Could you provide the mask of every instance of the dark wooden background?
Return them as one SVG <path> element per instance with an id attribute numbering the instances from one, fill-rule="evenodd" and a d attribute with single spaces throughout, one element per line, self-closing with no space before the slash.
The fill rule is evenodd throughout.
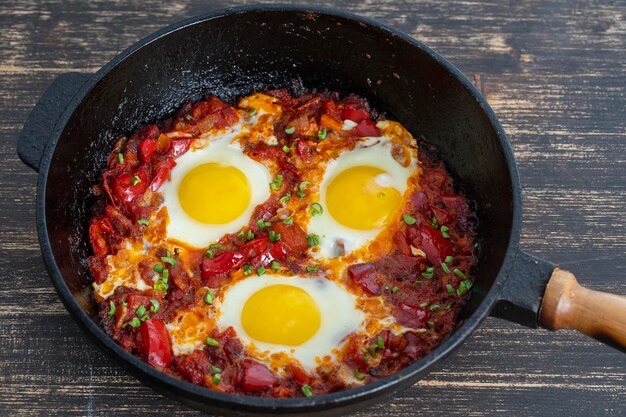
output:
<path id="1" fill-rule="evenodd" d="M 626 4 L 622 1 L 422 1 L 367 0 L 349 1 L 302 1 L 339 8 L 383 21 L 431 45 L 476 81 L 500 118 L 513 143 L 522 178 L 525 205 L 522 244 L 530 252 L 551 259 L 572 270 L 590 288 L 626 294 L 626 217 Z M 43 266 L 35 229 L 36 174 L 20 163 L 15 152 L 15 142 L 25 119 L 45 88 L 56 75 L 69 71 L 94 71 L 138 39 L 176 20 L 246 1 L 22 1 L 0 0 L 0 415 L 25 416 L 40 415 L 193 416 L 200 414 L 159 395 L 132 378 L 90 344 L 59 301 Z M 496 319 L 490 319 L 438 370 L 389 403 L 363 411 L 361 416 L 470 416 L 499 415 L 586 416 L 626 414 L 626 355 L 570 331 L 556 333 L 527 329 Z"/>

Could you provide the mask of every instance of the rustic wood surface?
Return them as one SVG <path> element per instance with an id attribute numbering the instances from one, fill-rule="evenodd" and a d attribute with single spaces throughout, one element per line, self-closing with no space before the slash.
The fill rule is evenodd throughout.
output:
<path id="1" fill-rule="evenodd" d="M 337 7 L 380 20 L 406 32 L 435 48 L 476 81 L 500 118 L 513 143 L 522 178 L 525 204 L 522 245 L 530 252 L 550 259 L 573 271 L 582 284 L 594 289 L 626 294 L 626 91 L 626 4 L 622 1 L 453 1 L 306 1 L 301 3 Z M 93 348 L 61 304 L 44 269 L 35 229 L 36 174 L 20 163 L 15 152 L 16 139 L 29 112 L 54 76 L 69 71 L 94 71 L 138 39 L 176 20 L 246 1 L 67 1 L 1 0 L 0 7 L 0 201 L 0 267 L 3 276 L 0 294 L 0 415 L 22 416 L 43 415 L 189 416 L 201 414 L 148 389 Z M 569 330 L 556 333 L 528 329 L 490 318 L 439 369 L 389 403 L 362 411 L 361 416 L 468 416 L 501 415 L 586 416 L 626 414 L 626 355 Z"/>

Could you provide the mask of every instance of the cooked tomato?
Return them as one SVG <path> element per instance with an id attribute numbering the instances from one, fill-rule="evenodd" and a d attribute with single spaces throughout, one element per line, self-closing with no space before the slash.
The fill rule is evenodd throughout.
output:
<path id="1" fill-rule="evenodd" d="M 172 359 L 172 354 L 170 338 L 164 323 L 160 320 L 148 319 L 139 326 L 138 341 L 138 345 L 143 355 L 149 364 L 159 367 L 169 367 Z"/>
<path id="2" fill-rule="evenodd" d="M 452 245 L 449 239 L 444 238 L 442 234 L 430 226 L 426 225 L 422 225 L 415 227 L 408 228 L 407 234 L 408 238 L 415 247 L 423 250 L 427 258 L 433 265 L 438 266 L 445 260 L 447 256 L 452 256 L 453 252 Z"/>
<path id="3" fill-rule="evenodd" d="M 246 258 L 241 252 L 232 251 L 228 251 L 216 255 L 212 258 L 204 257 L 202 261 L 201 272 L 202 277 L 204 280 L 208 280 L 213 277 L 224 276 L 230 272 L 238 269 L 244 265 Z"/>
<path id="4" fill-rule="evenodd" d="M 245 391 L 254 392 L 262 391 L 273 387 L 277 381 L 275 377 L 267 367 L 259 363 L 252 360 L 247 359 L 242 362 L 243 375 L 242 382 L 242 386 Z"/>

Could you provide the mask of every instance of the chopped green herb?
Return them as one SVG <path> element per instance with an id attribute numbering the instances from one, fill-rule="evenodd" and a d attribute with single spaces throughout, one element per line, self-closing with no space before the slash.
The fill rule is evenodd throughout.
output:
<path id="1" fill-rule="evenodd" d="M 439 227 L 438 222 L 436 217 L 433 217 L 431 221 L 431 225 L 436 229 L 440 228 Z"/>
<path id="2" fill-rule="evenodd" d="M 205 256 L 210 259 L 214 257 L 215 253 L 216 252 L 212 249 L 208 249 L 205 253 Z"/>
<path id="3" fill-rule="evenodd" d="M 304 198 L 306 195 L 306 193 L 302 191 L 298 191 L 297 193 L 296 191 L 296 195 L 300 198 Z"/>
<path id="4" fill-rule="evenodd" d="M 148 219 L 142 218 L 140 219 L 138 219 L 137 222 L 139 224 L 147 226 L 149 225 L 149 223 Z"/>
<path id="5" fill-rule="evenodd" d="M 384 349 L 384 341 L 382 337 L 382 336 L 379 335 L 377 338 L 377 347 L 380 349 Z"/>
<path id="6" fill-rule="evenodd" d="M 136 315 L 141 317 L 142 316 L 146 313 L 146 307 L 145 307 L 142 305 L 140 305 L 137 309 L 135 313 Z"/>
<path id="7" fill-rule="evenodd" d="M 308 384 L 304 384 L 301 388 L 301 391 L 305 397 L 309 397 L 313 395 L 313 393 L 312 389 Z"/>
<path id="8" fill-rule="evenodd" d="M 368 357 L 364 357 L 363 360 L 365 363 L 369 363 L 369 359 L 371 359 L 367 356 Z"/>
<path id="9" fill-rule="evenodd" d="M 414 285 L 422 285 L 423 283 L 423 281 L 417 280 L 414 282 Z"/>
<path id="10" fill-rule="evenodd" d="M 277 190 L 282 186 L 283 180 L 283 176 L 279 174 L 275 178 L 269 185 L 272 190 Z"/>
<path id="11" fill-rule="evenodd" d="M 140 321 L 143 322 L 149 319 L 149 315 L 147 314 L 143 315 L 141 318 L 140 316 Z"/>
<path id="12" fill-rule="evenodd" d="M 164 269 L 162 273 L 162 279 L 166 282 L 168 281 L 169 275 L 169 271 L 168 269 Z"/>
<path id="13" fill-rule="evenodd" d="M 136 328 L 140 326 L 141 325 L 141 321 L 136 317 L 134 317 L 131 321 L 127 322 L 124 326 L 126 325 L 130 325 L 131 327 Z"/>
<path id="14" fill-rule="evenodd" d="M 127 302 L 123 300 L 121 302 L 120 300 L 120 305 L 125 306 L 127 306 Z"/>
<path id="15" fill-rule="evenodd" d="M 272 261 L 270 269 L 275 270 L 275 271 L 280 270 L 281 266 L 279 262 L 275 261 Z"/>
<path id="16" fill-rule="evenodd" d="M 252 265 L 244 265 L 243 270 L 244 270 L 243 275 L 244 273 L 244 276 L 250 275 L 252 273 L 253 267 Z"/>
<path id="17" fill-rule="evenodd" d="M 311 204 L 312 214 L 311 212 L 312 216 L 317 216 L 323 214 L 323 209 L 322 207 L 318 202 Z"/>
<path id="18" fill-rule="evenodd" d="M 430 311 L 432 312 L 439 311 L 440 309 L 440 305 L 438 304 L 432 304 L 429 308 Z"/>
<path id="19" fill-rule="evenodd" d="M 134 186 L 141 182 L 141 181 L 140 177 L 135 175 L 131 180 L 131 184 Z"/>
<path id="20" fill-rule="evenodd" d="M 306 267 L 306 270 L 309 272 L 316 272 L 320 270 L 320 267 L 317 265 L 310 265 Z"/>
<path id="21" fill-rule="evenodd" d="M 243 230 L 241 231 L 237 234 L 237 236 L 238 238 L 243 239 L 245 238 L 245 234 Z"/>
<path id="22" fill-rule="evenodd" d="M 358 369 L 355 369 L 354 371 L 354 375 L 357 380 L 361 381 L 365 379 L 365 375 L 361 373 Z"/>
<path id="23" fill-rule="evenodd" d="M 168 255 L 169 256 L 161 257 L 161 260 L 165 263 L 169 264 L 174 267 L 178 264 L 177 263 L 175 259 L 169 255 L 169 252 Z"/>
<path id="24" fill-rule="evenodd" d="M 266 271 L 266 268 L 265 267 L 261 267 L 257 269 L 257 274 L 258 276 L 262 276 Z"/>
<path id="25" fill-rule="evenodd" d="M 112 301 L 110 301 L 110 308 L 107 314 L 109 317 L 113 316 L 116 312 L 116 307 L 114 302 Z"/>
<path id="26" fill-rule="evenodd" d="M 442 263 L 440 264 L 442 269 L 445 273 L 450 273 L 450 271 L 446 263 Z"/>
<path id="27" fill-rule="evenodd" d="M 429 327 L 433 328 L 435 327 L 435 323 L 432 321 L 427 321 L 427 323 L 429 326 Z"/>
<path id="28" fill-rule="evenodd" d="M 308 236 L 307 234 L 307 239 L 309 246 L 317 246 L 319 243 L 319 236 L 315 234 L 309 234 Z"/>
<path id="29" fill-rule="evenodd" d="M 288 153 L 291 151 L 291 148 L 286 145 L 285 144 L 282 148 L 283 152 L 287 154 Z"/>
<path id="30" fill-rule="evenodd" d="M 446 312 L 447 311 L 451 309 L 451 304 L 447 304 L 445 308 Z"/>
<path id="31" fill-rule="evenodd" d="M 257 109 L 255 108 L 251 108 L 248 112 L 248 113 L 250 116 L 254 116 L 257 112 Z"/>
<path id="32" fill-rule="evenodd" d="M 209 289 L 208 289 L 206 293 L 204 298 L 204 302 L 208 305 L 212 305 L 213 303 L 213 298 L 214 294 L 213 290 Z"/>
<path id="33" fill-rule="evenodd" d="M 440 229 L 441 233 L 444 238 L 450 238 L 449 233 L 448 234 L 449 228 L 446 226 L 441 226 Z"/>
<path id="34" fill-rule="evenodd" d="M 264 229 L 266 227 L 270 227 L 272 223 L 264 221 L 263 219 L 259 219 L 257 222 L 257 224 L 260 230 Z"/>
<path id="35" fill-rule="evenodd" d="M 160 273 L 164 270 L 164 265 L 160 264 L 155 264 L 154 269 L 155 272 Z"/>
<path id="36" fill-rule="evenodd" d="M 268 232 L 268 236 L 271 242 L 277 242 L 281 239 L 281 235 L 276 233 L 273 229 Z"/>
<path id="37" fill-rule="evenodd" d="M 455 291 L 452 285 L 448 284 L 447 283 L 446 287 L 448 294 L 454 294 Z"/>
<path id="38" fill-rule="evenodd" d="M 246 240 L 249 240 L 247 241 L 254 239 L 255 235 L 250 231 L 252 230 L 248 230 L 247 234 L 246 235 Z"/>
<path id="39" fill-rule="evenodd" d="M 212 381 L 215 385 L 219 385 L 221 381 L 221 373 L 216 373 L 213 377 Z"/>
<path id="40" fill-rule="evenodd" d="M 391 289 L 392 293 L 395 293 L 400 289 L 396 286 L 395 286 Z"/>
<path id="41" fill-rule="evenodd" d="M 216 373 L 220 373 L 222 371 L 221 368 L 218 367 L 213 365 L 211 367 L 212 371 Z"/>
<path id="42" fill-rule="evenodd" d="M 426 302 L 424 302 L 418 305 L 423 308 L 428 306 L 428 303 Z"/>
<path id="43" fill-rule="evenodd" d="M 207 345 L 215 347 L 219 346 L 219 342 L 213 338 L 207 337 L 206 342 Z"/>
<path id="44" fill-rule="evenodd" d="M 327 133 L 327 129 L 323 128 L 319 130 L 318 131 L 317 136 L 319 140 L 323 140 L 326 138 L 328 131 Z"/>
<path id="45" fill-rule="evenodd" d="M 124 164 L 124 157 L 123 153 L 118 153 L 118 161 L 120 164 Z"/>
<path id="46" fill-rule="evenodd" d="M 161 291 L 166 292 L 168 288 L 168 284 L 162 280 L 158 280 L 154 285 L 154 289 L 157 291 Z"/>
<path id="47" fill-rule="evenodd" d="M 453 256 L 447 256 L 444 261 L 447 264 L 451 263 L 453 260 Z"/>
<path id="48" fill-rule="evenodd" d="M 210 244 L 209 247 L 211 249 L 221 249 L 222 247 L 222 245 L 218 243 L 214 243 L 216 244 Z"/>
<path id="49" fill-rule="evenodd" d="M 416 223 L 417 219 L 407 214 L 404 214 L 403 218 L 404 222 L 408 225 L 412 225 Z"/>
<path id="50" fill-rule="evenodd" d="M 462 280 L 460 284 L 458 289 L 457 290 L 457 294 L 460 296 L 464 295 L 470 290 L 473 285 L 472 281 L 468 280 Z"/>
<path id="51" fill-rule="evenodd" d="M 153 298 L 149 300 L 151 304 L 150 311 L 153 313 L 157 313 L 160 309 L 160 304 L 158 300 Z"/>
<path id="52" fill-rule="evenodd" d="M 432 267 L 428 267 L 425 272 L 421 273 L 421 276 L 428 279 L 432 279 L 434 275 L 434 268 Z"/>
<path id="53" fill-rule="evenodd" d="M 453 268 L 453 273 L 459 277 L 459 278 L 464 279 L 466 278 L 466 276 L 463 272 L 456 268 L 454 270 Z"/>
<path id="54" fill-rule="evenodd" d="M 290 217 L 286 219 L 283 219 L 283 223 L 289 225 L 293 224 L 294 218 L 293 216 Z"/>
<path id="55" fill-rule="evenodd" d="M 310 181 L 301 181 L 303 182 L 299 183 L 297 187 L 299 191 L 303 191 L 304 190 L 310 185 Z"/>
<path id="56" fill-rule="evenodd" d="M 287 134 L 290 135 L 294 133 L 295 133 L 296 129 L 296 128 L 292 126 L 292 127 L 287 128 L 283 131 Z"/>
<path id="57" fill-rule="evenodd" d="M 291 199 L 291 194 L 286 194 L 280 198 L 279 201 L 282 204 L 284 204 Z"/>

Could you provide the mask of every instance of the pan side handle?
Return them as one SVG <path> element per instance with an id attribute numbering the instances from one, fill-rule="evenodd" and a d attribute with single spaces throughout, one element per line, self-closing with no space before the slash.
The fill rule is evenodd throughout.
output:
<path id="1" fill-rule="evenodd" d="M 547 285 L 539 313 L 539 324 L 549 330 L 572 329 L 626 352 L 626 297 L 592 290 L 582 287 L 571 272 L 557 268 L 555 268 Z"/>
<path id="2" fill-rule="evenodd" d="M 29 115 L 25 123 L 17 142 L 17 152 L 21 160 L 28 166 L 38 172 L 42 156 L 56 124 L 63 114 L 72 98 L 93 74 L 77 73 L 66 73 L 58 76 L 46 90 Z"/>

